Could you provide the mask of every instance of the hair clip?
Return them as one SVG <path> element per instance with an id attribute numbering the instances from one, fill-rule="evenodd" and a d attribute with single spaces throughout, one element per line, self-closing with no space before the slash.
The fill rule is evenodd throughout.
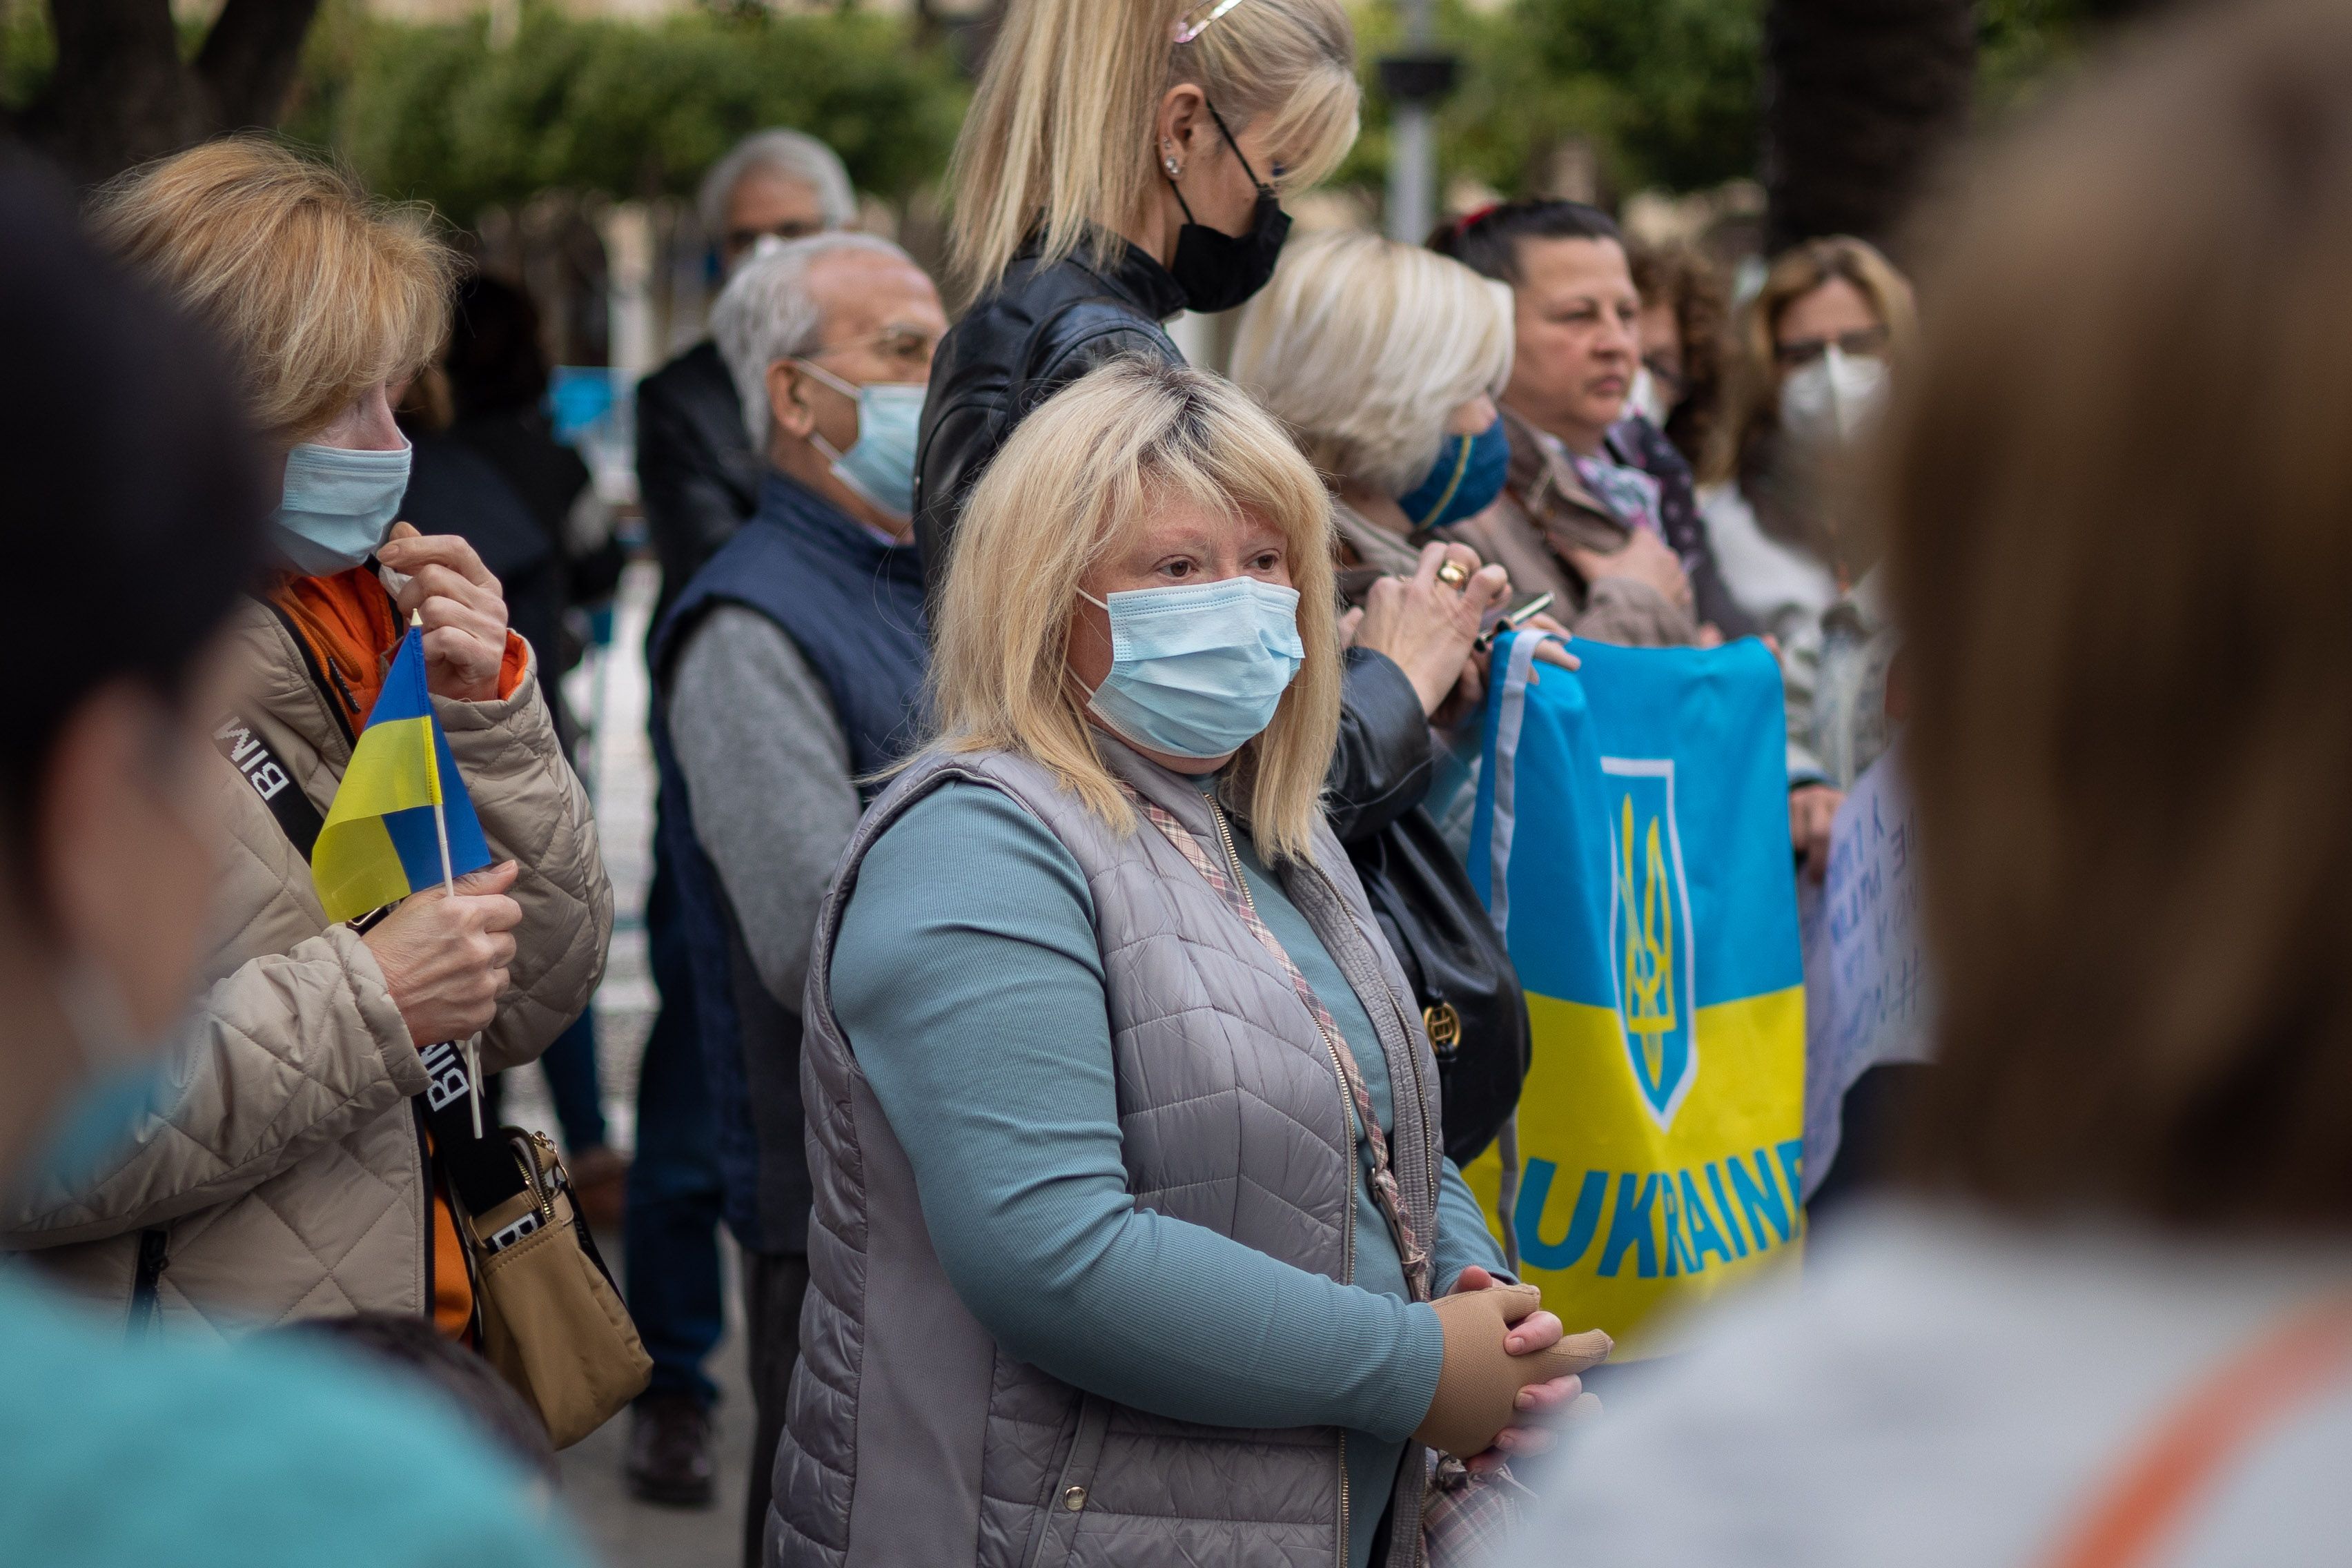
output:
<path id="1" fill-rule="evenodd" d="M 1213 24 L 1236 7 L 1242 0 L 1218 0 L 1217 4 L 1196 22 L 1188 22 L 1181 16 L 1172 28 L 1172 42 L 1180 46 L 1189 44 L 1195 40 Z"/>

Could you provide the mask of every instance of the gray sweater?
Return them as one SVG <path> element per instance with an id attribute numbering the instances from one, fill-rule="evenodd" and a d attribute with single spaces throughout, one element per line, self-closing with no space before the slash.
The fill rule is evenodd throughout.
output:
<path id="1" fill-rule="evenodd" d="M 762 984 L 779 1004 L 799 1015 L 815 919 L 826 885 L 861 813 L 847 741 L 826 690 L 788 635 L 766 616 L 740 605 L 721 605 L 693 628 L 677 658 L 668 703 L 670 742 L 685 782 L 698 840 L 721 879 Z"/>

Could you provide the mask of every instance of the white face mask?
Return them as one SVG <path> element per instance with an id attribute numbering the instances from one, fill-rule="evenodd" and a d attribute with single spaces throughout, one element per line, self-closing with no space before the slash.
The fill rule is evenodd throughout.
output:
<path id="1" fill-rule="evenodd" d="M 1814 361 L 1791 373 L 1783 382 L 1780 398 L 1780 418 L 1783 428 L 1799 440 L 1832 448 L 1849 445 L 1866 428 L 1885 402 L 1887 387 L 1887 368 L 1885 360 L 1874 355 L 1850 356 L 1832 344 Z"/>

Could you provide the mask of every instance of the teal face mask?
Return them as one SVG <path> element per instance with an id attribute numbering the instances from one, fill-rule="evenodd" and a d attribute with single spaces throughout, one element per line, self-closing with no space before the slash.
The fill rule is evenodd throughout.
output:
<path id="1" fill-rule="evenodd" d="M 1114 593 L 1107 602 L 1082 595 L 1108 611 L 1113 647 L 1113 668 L 1088 701 L 1089 710 L 1117 734 L 1146 749 L 1179 758 L 1206 760 L 1232 754 L 1266 729 L 1305 656 L 1297 624 L 1298 593 L 1244 576 L 1213 583 Z"/>
<path id="2" fill-rule="evenodd" d="M 859 436 L 846 454 L 835 449 L 821 435 L 812 431 L 809 440 L 829 459 L 833 475 L 865 500 L 898 519 L 912 516 L 919 423 L 928 387 L 913 384 L 873 383 L 859 387 L 805 360 L 794 363 L 825 384 L 858 403 Z"/>
<path id="3" fill-rule="evenodd" d="M 288 456 L 281 503 L 273 515 L 272 539 L 280 555 L 304 575 L 326 575 L 360 566 L 379 548 L 395 520 L 409 480 L 413 448 L 406 444 L 391 451 L 359 450 L 305 444 L 295 446 Z"/>

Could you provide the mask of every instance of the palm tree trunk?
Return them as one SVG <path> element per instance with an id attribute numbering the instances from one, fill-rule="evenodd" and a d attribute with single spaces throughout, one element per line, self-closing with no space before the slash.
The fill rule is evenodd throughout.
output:
<path id="1" fill-rule="evenodd" d="M 1977 60 L 1974 7 L 1969 0 L 1772 0 L 1766 25 L 1765 180 L 1769 198 L 1769 243 L 1775 252 L 1805 237 L 1851 233 L 1884 245 L 1893 239 L 1942 157 L 1968 127 Z"/>

